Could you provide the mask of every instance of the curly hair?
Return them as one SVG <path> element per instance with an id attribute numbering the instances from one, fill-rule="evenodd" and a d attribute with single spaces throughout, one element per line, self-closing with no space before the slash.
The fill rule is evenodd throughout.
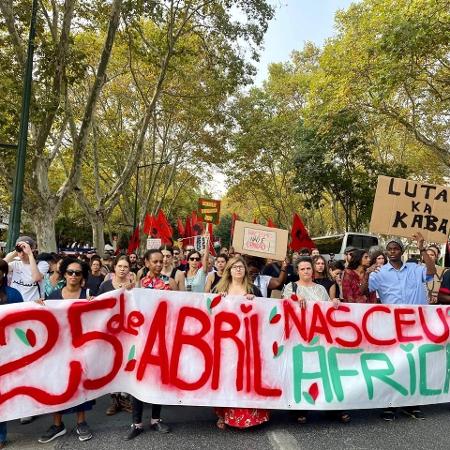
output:
<path id="1" fill-rule="evenodd" d="M 59 270 L 61 278 L 65 278 L 64 277 L 68 269 L 68 266 L 75 263 L 79 265 L 80 265 L 82 273 L 82 277 L 85 282 L 88 278 L 89 274 L 89 265 L 85 262 L 81 260 L 71 257 L 67 257 L 62 260 Z"/>

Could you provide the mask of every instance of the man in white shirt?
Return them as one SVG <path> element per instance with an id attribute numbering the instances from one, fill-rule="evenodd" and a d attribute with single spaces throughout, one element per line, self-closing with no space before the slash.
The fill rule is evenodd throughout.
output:
<path id="1" fill-rule="evenodd" d="M 11 279 L 11 286 L 19 291 L 22 295 L 24 301 L 33 301 L 43 297 L 44 293 L 42 283 L 44 276 L 49 270 L 49 264 L 45 261 L 36 262 L 33 251 L 36 247 L 35 241 L 31 238 L 27 236 L 22 236 L 17 239 L 15 250 L 6 255 L 4 259 L 9 264 L 9 268 L 12 274 Z"/>

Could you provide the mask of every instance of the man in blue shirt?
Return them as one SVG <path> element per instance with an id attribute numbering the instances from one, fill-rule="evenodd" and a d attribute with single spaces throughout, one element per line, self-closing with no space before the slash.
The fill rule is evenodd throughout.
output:
<path id="1" fill-rule="evenodd" d="M 381 302 L 385 304 L 428 304 L 424 283 L 432 281 L 436 270 L 435 264 L 429 256 L 423 246 L 423 236 L 418 232 L 417 240 L 419 247 L 425 266 L 414 263 L 403 263 L 401 258 L 404 251 L 403 243 L 398 239 L 391 239 L 387 244 L 386 248 L 389 262 L 378 270 L 374 267 L 369 268 L 369 292 L 377 291 Z"/>
<path id="2" fill-rule="evenodd" d="M 369 276 L 368 287 L 370 292 L 377 291 L 381 303 L 388 304 L 408 304 L 419 305 L 428 303 L 424 283 L 432 280 L 436 271 L 435 264 L 426 251 L 422 234 L 419 232 L 412 236 L 416 241 L 424 262 L 425 266 L 414 263 L 403 263 L 402 258 L 404 247 L 402 241 L 395 238 L 388 241 L 386 247 L 388 259 L 388 263 L 378 269 L 375 265 L 368 269 Z M 412 418 L 421 419 L 425 418 L 419 406 L 413 406 L 401 409 Z M 384 411 L 382 416 L 384 420 L 391 421 L 395 419 L 395 409 L 391 408 Z"/>

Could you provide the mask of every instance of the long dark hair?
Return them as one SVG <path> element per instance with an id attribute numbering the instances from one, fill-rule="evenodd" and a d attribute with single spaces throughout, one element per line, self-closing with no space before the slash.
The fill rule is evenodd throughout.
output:
<path id="1" fill-rule="evenodd" d="M 348 269 L 355 270 L 360 266 L 364 255 L 369 253 L 366 250 L 362 249 L 357 249 L 352 252 L 352 257 L 349 263 L 348 264 Z"/>

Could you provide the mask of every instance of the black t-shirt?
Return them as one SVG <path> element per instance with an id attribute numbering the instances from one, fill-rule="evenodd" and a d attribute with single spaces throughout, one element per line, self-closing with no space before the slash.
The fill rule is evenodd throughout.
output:
<path id="1" fill-rule="evenodd" d="M 328 294 L 330 293 L 330 289 L 332 285 L 333 287 L 334 282 L 331 280 L 327 278 L 318 278 L 313 281 L 317 284 L 321 285 L 326 289 Z"/>
<path id="2" fill-rule="evenodd" d="M 115 290 L 113 283 L 111 279 L 104 281 L 100 286 L 98 290 L 97 295 L 101 295 L 101 294 Z"/>
<path id="3" fill-rule="evenodd" d="M 101 274 L 97 276 L 96 276 L 90 273 L 88 279 L 86 283 L 86 287 L 90 290 L 91 295 L 95 296 L 98 295 L 98 291 L 100 286 L 104 280 L 105 276 Z"/>

